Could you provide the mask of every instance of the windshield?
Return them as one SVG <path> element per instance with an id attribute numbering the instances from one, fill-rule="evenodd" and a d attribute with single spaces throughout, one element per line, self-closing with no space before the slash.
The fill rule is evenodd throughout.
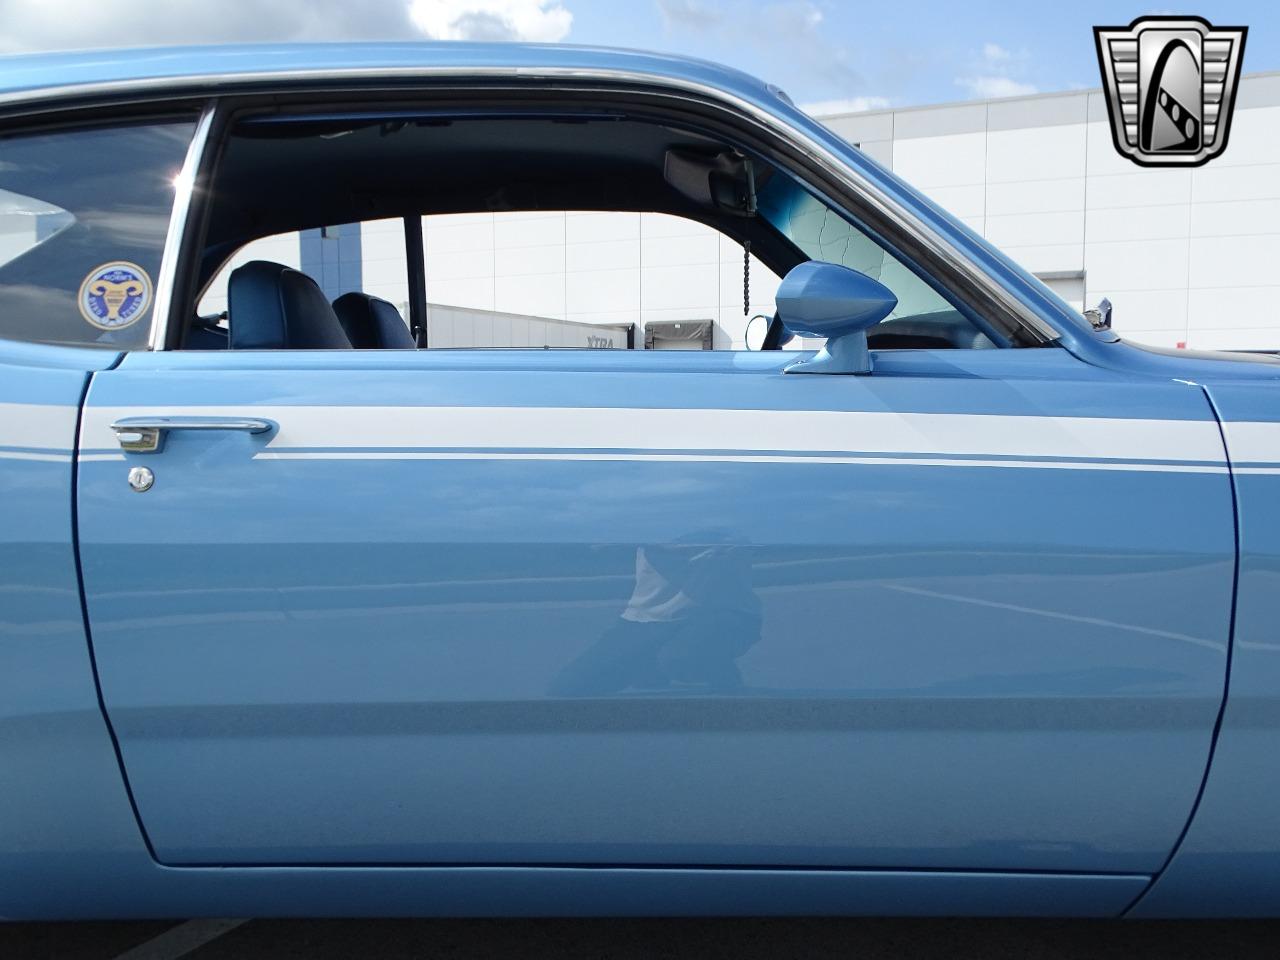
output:
<path id="1" fill-rule="evenodd" d="M 912 317 L 945 312 L 952 315 L 957 309 L 927 283 L 839 212 L 814 196 L 789 177 L 780 174 L 772 177 L 758 195 L 759 214 L 810 258 L 838 264 L 857 270 L 883 283 L 897 296 L 898 305 L 885 322 L 902 317 Z"/>

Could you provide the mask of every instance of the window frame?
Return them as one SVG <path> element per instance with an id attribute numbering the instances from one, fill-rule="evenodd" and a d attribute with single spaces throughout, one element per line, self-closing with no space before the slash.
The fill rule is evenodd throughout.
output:
<path id="1" fill-rule="evenodd" d="M 826 202 L 848 213 L 893 254 L 943 286 L 949 296 L 965 304 L 1018 346 L 1059 346 L 1063 334 L 951 242 L 928 225 L 908 202 L 891 197 L 805 132 L 735 94 L 687 80 L 629 73 L 622 69 L 543 71 L 546 75 L 512 82 L 509 72 L 479 68 L 449 68 L 405 77 L 402 73 L 374 68 L 357 77 L 339 69 L 326 77 L 250 74 L 215 78 L 226 93 L 196 98 L 121 81 L 82 91 L 62 109 L 69 118 L 89 112 L 101 124 L 103 108 L 115 104 L 125 111 L 147 110 L 147 115 L 171 115 L 194 102 L 204 107 L 182 171 L 182 183 L 191 187 L 180 208 L 176 198 L 152 309 L 149 350 L 173 350 L 181 333 L 186 308 L 194 301 L 195 261 L 210 207 L 207 191 L 233 118 L 245 111 L 274 111 L 321 107 L 339 102 L 381 103 L 464 110 L 482 103 L 522 111 L 539 108 L 597 110 L 608 102 L 637 116 L 671 120 L 721 136 L 764 156 L 802 181 Z M 33 95 L 34 105 L 10 101 L 6 113 L 29 117 L 41 110 L 47 123 L 57 107 Z"/>

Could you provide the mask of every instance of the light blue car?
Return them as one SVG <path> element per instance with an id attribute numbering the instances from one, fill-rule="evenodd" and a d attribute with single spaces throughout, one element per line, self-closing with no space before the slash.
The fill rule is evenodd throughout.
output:
<path id="1" fill-rule="evenodd" d="M 710 64 L 632 52 L 509 45 L 204 47 L 12 58 L 0 62 L 0 910 L 6 918 L 313 915 L 951 914 L 1114 916 L 1280 915 L 1280 363 L 1268 357 L 1157 350 L 1123 342 L 1100 313 L 1088 321 L 973 233 L 762 83 Z M 433 349 L 421 217 L 541 212 L 664 215 L 713 232 L 723 285 L 741 284 L 742 257 L 779 276 L 775 314 L 748 328 L 760 350 L 667 351 L 638 349 Z M 403 232 L 403 311 L 331 274 L 241 252 L 259 238 L 377 220 Z M 642 242 L 679 266 L 684 247 L 652 237 Z M 223 277 L 226 312 L 198 309 Z"/>

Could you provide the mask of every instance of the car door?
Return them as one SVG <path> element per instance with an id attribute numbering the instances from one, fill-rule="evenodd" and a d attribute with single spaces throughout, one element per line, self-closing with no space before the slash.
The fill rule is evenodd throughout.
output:
<path id="1" fill-rule="evenodd" d="M 1189 816 L 1203 773 L 1223 685 L 1234 558 L 1231 494 L 1218 427 L 1199 387 L 1104 372 L 1052 349 L 884 352 L 870 377 L 783 374 L 788 354 L 514 351 L 134 353 L 94 378 L 84 406 L 78 485 L 81 565 L 102 691 L 143 825 L 159 859 L 168 864 L 674 864 L 1149 873 L 1159 868 Z M 111 424 L 132 417 L 221 418 L 226 429 L 172 429 L 158 453 L 123 451 Z M 130 489 L 129 471 L 145 466 L 155 478 L 145 493 Z"/>

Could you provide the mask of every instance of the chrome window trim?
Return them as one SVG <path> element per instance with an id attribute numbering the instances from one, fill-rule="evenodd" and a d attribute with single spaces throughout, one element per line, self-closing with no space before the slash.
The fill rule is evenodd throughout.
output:
<path id="1" fill-rule="evenodd" d="M 182 166 L 175 182 L 175 193 L 158 275 L 156 281 L 148 346 L 150 350 L 164 350 L 173 304 L 173 295 L 178 267 L 191 210 L 191 203 L 197 176 L 200 171 L 217 107 L 216 101 L 211 101 L 204 109 L 197 123 Z"/>
<path id="2" fill-rule="evenodd" d="M 855 169 L 846 166 L 826 146 L 762 108 L 733 93 L 699 81 L 640 71 L 606 68 L 412 66 L 290 70 L 191 75 L 67 85 L 0 94 L 0 110 L 30 104 L 51 106 L 58 100 L 127 95 L 192 95 L 193 88 L 208 97 L 243 92 L 243 86 L 287 85 L 320 82 L 497 79 L 537 80 L 644 84 L 699 97 L 743 114 L 770 132 L 802 147 L 828 176 L 862 198 L 876 210 L 985 293 L 1038 338 L 1048 343 L 1060 338 L 1062 333 L 1047 323 L 917 215 L 887 195 Z M 178 253 L 167 241 L 157 294 L 150 349 L 163 349 Z M 203 137 L 207 140 L 211 111 L 201 118 Z M 179 241 L 186 225 L 184 215 L 177 231 Z M 198 134 L 192 146 L 199 142 L 202 155 L 204 143 Z M 184 211 L 189 211 L 190 195 L 184 198 Z M 174 223 L 171 219 L 170 241 L 174 240 Z"/>

